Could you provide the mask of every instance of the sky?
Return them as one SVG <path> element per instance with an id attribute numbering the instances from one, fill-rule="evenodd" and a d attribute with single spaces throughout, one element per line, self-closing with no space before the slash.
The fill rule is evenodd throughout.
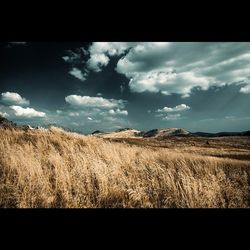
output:
<path id="1" fill-rule="evenodd" d="M 183 128 L 193 132 L 245 131 L 250 129 L 250 42 L 87 42 L 36 42 L 14 41 L 0 43 L 0 115 L 19 124 L 29 124 L 33 126 L 43 126 L 52 124 L 85 133 L 90 133 L 96 130 L 111 131 L 127 127 L 145 131 L 157 128 L 167 128 L 172 127 Z"/>

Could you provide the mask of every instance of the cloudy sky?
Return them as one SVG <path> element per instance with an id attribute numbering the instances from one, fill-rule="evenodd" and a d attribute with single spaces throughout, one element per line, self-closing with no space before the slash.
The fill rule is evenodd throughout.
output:
<path id="1" fill-rule="evenodd" d="M 181 127 L 193 132 L 198 131 L 216 132 L 221 131 L 241 131 L 250 129 L 250 43 L 230 42 L 95 42 L 91 43 L 77 42 L 20 42 L 0 43 L 0 115 L 20 124 L 40 125 L 53 124 L 88 133 L 97 130 L 110 131 L 126 127 L 131 127 L 141 130 L 147 130 L 156 128 Z"/>

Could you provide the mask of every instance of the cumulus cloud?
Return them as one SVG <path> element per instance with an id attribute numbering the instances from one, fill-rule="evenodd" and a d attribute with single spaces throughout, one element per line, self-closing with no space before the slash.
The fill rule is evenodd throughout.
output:
<path id="1" fill-rule="evenodd" d="M 46 115 L 44 112 L 40 112 L 35 110 L 35 109 L 27 107 L 28 108 L 24 108 L 20 106 L 13 105 L 9 107 L 13 110 L 14 110 L 15 114 L 15 116 L 26 118 L 43 117 L 47 116 Z"/>
<path id="2" fill-rule="evenodd" d="M 177 120 L 181 118 L 181 115 L 179 114 L 168 114 L 168 115 L 162 118 L 162 120 Z"/>
<path id="3" fill-rule="evenodd" d="M 241 43 L 209 42 L 114 42 L 94 42 L 89 46 L 88 51 L 82 48 L 72 51 L 67 51 L 67 55 L 62 58 L 75 66 L 82 66 L 86 72 L 85 79 L 89 70 L 96 72 L 100 72 L 110 62 L 110 57 L 117 56 L 122 56 L 119 60 L 116 67 L 117 72 L 126 76 L 129 80 L 129 86 L 132 92 L 140 92 L 146 91 L 155 92 L 160 92 L 165 95 L 169 95 L 173 93 L 179 94 L 183 97 L 189 97 L 194 87 L 200 87 L 200 89 L 205 90 L 212 86 L 222 86 L 226 84 L 233 84 L 241 81 L 245 82 L 247 86 L 241 89 L 241 93 L 248 93 L 248 87 L 250 83 L 245 80 L 250 76 L 250 43 L 244 42 Z M 86 59 L 86 55 L 89 55 L 89 60 Z M 120 91 L 123 92 L 123 86 Z"/>
<path id="4" fill-rule="evenodd" d="M 178 112 L 186 110 L 188 110 L 191 108 L 187 105 L 185 104 L 181 104 L 179 105 L 178 105 L 172 108 L 168 107 L 164 107 L 163 109 L 159 109 L 155 112 L 165 113 Z"/>
<path id="5" fill-rule="evenodd" d="M 159 117 L 164 121 L 172 120 L 176 120 L 181 119 L 181 114 L 175 112 L 182 112 L 186 110 L 188 110 L 191 108 L 187 105 L 185 104 L 181 104 L 172 108 L 170 107 L 165 107 L 161 109 L 159 109 L 155 111 L 156 113 L 155 117 Z"/>
<path id="6" fill-rule="evenodd" d="M 89 47 L 90 57 L 90 58 L 87 63 L 87 67 L 91 70 L 92 70 L 96 72 L 100 72 L 101 71 L 103 67 L 107 66 L 109 62 L 109 57 L 123 54 L 129 47 L 129 43 L 123 42 L 95 42 Z"/>
<path id="7" fill-rule="evenodd" d="M 87 63 L 88 68 L 96 72 L 100 72 L 102 67 L 107 65 L 109 61 L 109 58 L 104 54 L 92 54 L 90 58 Z"/>
<path id="8" fill-rule="evenodd" d="M 117 107 L 122 108 L 125 106 L 126 101 L 122 100 L 110 99 L 106 99 L 102 97 L 96 97 L 84 96 L 74 95 L 70 95 L 65 97 L 65 101 L 71 105 L 80 108 L 90 107 L 95 108 L 93 107 L 100 108 L 108 109 L 119 108 Z"/>
<path id="9" fill-rule="evenodd" d="M 120 55 L 120 54 L 124 53 L 124 51 L 128 49 L 129 45 L 129 43 L 125 42 L 95 42 L 90 46 L 89 51 L 92 54 L 106 54 L 110 56 Z"/>
<path id="10" fill-rule="evenodd" d="M 1 112 L 0 110 L 0 116 L 4 117 L 8 117 L 9 115 L 5 112 Z"/>
<path id="11" fill-rule="evenodd" d="M 236 43 L 206 42 L 202 43 L 194 42 L 179 42 L 148 43 L 133 43 L 128 53 L 118 61 L 116 69 L 118 73 L 124 74 L 130 80 L 129 85 L 132 91 L 137 92 L 142 92 L 146 91 L 155 92 L 161 92 L 164 94 L 170 94 L 175 93 L 180 94 L 184 97 L 189 97 L 193 87 L 199 87 L 204 90 L 214 85 L 219 86 L 235 83 L 242 81 L 248 85 L 240 91 L 246 93 L 250 85 L 246 80 L 250 73 L 250 43 Z"/>
<path id="12" fill-rule="evenodd" d="M 88 75 L 88 70 L 85 66 L 84 68 L 85 62 L 85 57 L 90 53 L 82 47 L 81 47 L 74 50 L 67 50 L 66 49 L 64 57 L 63 55 L 62 58 L 66 63 L 70 64 L 72 68 L 69 72 L 69 74 L 70 74 L 82 81 L 85 81 Z M 81 68 L 82 70 L 78 69 Z"/>
<path id="13" fill-rule="evenodd" d="M 249 94 L 250 92 L 250 85 L 246 85 L 245 87 L 241 87 L 240 92 L 245 94 Z"/>
<path id="14" fill-rule="evenodd" d="M 79 69 L 75 67 L 74 67 L 69 71 L 69 75 L 70 74 L 78 79 L 82 81 L 85 81 L 86 79 L 87 74 L 85 73 L 81 73 L 83 72 Z"/>
<path id="15" fill-rule="evenodd" d="M 27 100 L 19 95 L 18 93 L 10 92 L 6 92 L 1 94 L 1 102 L 7 105 L 11 105 L 28 106 L 30 104 L 29 100 Z"/>
<path id="16" fill-rule="evenodd" d="M 119 108 L 115 110 L 113 109 L 109 110 L 109 114 L 114 115 L 123 115 L 127 116 L 128 115 L 128 111 L 126 110 L 120 110 Z"/>
<path id="17" fill-rule="evenodd" d="M 78 48 L 74 50 L 69 50 L 65 51 L 65 55 L 61 58 L 66 62 L 69 63 L 74 67 L 78 66 L 84 68 L 85 74 L 86 72 L 85 78 L 88 74 L 90 70 L 95 72 L 99 72 L 102 71 L 103 67 L 107 66 L 110 60 L 110 57 L 115 56 L 121 55 L 134 43 L 120 42 L 94 42 L 89 46 L 88 50 L 86 50 L 82 47 L 83 48 Z M 86 57 L 89 56 L 89 58 Z"/>

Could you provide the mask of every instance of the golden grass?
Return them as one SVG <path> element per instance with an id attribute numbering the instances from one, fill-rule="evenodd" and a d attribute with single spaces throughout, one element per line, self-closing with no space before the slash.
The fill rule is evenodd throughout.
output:
<path id="1" fill-rule="evenodd" d="M 47 131 L 37 130 L 30 130 L 26 132 L 21 130 L 8 130 L 0 129 L 0 207 L 36 208 L 41 207 L 50 208 L 54 207 L 81 208 L 112 207 L 124 207 L 128 208 L 139 207 L 159 208 L 164 207 L 182 208 L 187 207 L 192 208 L 203 207 L 249 207 L 249 181 L 250 165 L 248 161 L 234 159 L 213 157 L 191 152 L 165 148 L 157 148 L 157 150 L 146 147 L 108 141 L 101 138 L 91 137 L 66 132 L 56 128 Z"/>

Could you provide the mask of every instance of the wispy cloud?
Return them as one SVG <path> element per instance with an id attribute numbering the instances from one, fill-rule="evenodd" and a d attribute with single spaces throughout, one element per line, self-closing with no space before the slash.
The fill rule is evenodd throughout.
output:
<path id="1" fill-rule="evenodd" d="M 162 118 L 163 122 L 165 120 L 176 120 L 181 119 L 181 115 L 179 114 L 169 114 Z"/>
<path id="2" fill-rule="evenodd" d="M 208 122 L 216 120 L 217 119 L 211 118 L 207 118 L 205 119 L 201 119 L 200 122 Z"/>
<path id="3" fill-rule="evenodd" d="M 231 121 L 236 120 L 246 120 L 250 119 L 250 117 L 245 117 L 247 116 L 243 117 L 229 116 L 225 116 L 225 119 L 228 120 L 233 120 Z"/>
<path id="4" fill-rule="evenodd" d="M 27 45 L 27 42 L 23 41 L 16 41 L 14 42 L 9 42 L 10 45 L 25 46 Z"/>
<path id="5" fill-rule="evenodd" d="M 70 74 L 78 79 L 82 81 L 85 81 L 86 79 L 87 74 L 82 72 L 81 70 L 75 67 L 73 68 L 69 71 L 69 75 Z"/>

